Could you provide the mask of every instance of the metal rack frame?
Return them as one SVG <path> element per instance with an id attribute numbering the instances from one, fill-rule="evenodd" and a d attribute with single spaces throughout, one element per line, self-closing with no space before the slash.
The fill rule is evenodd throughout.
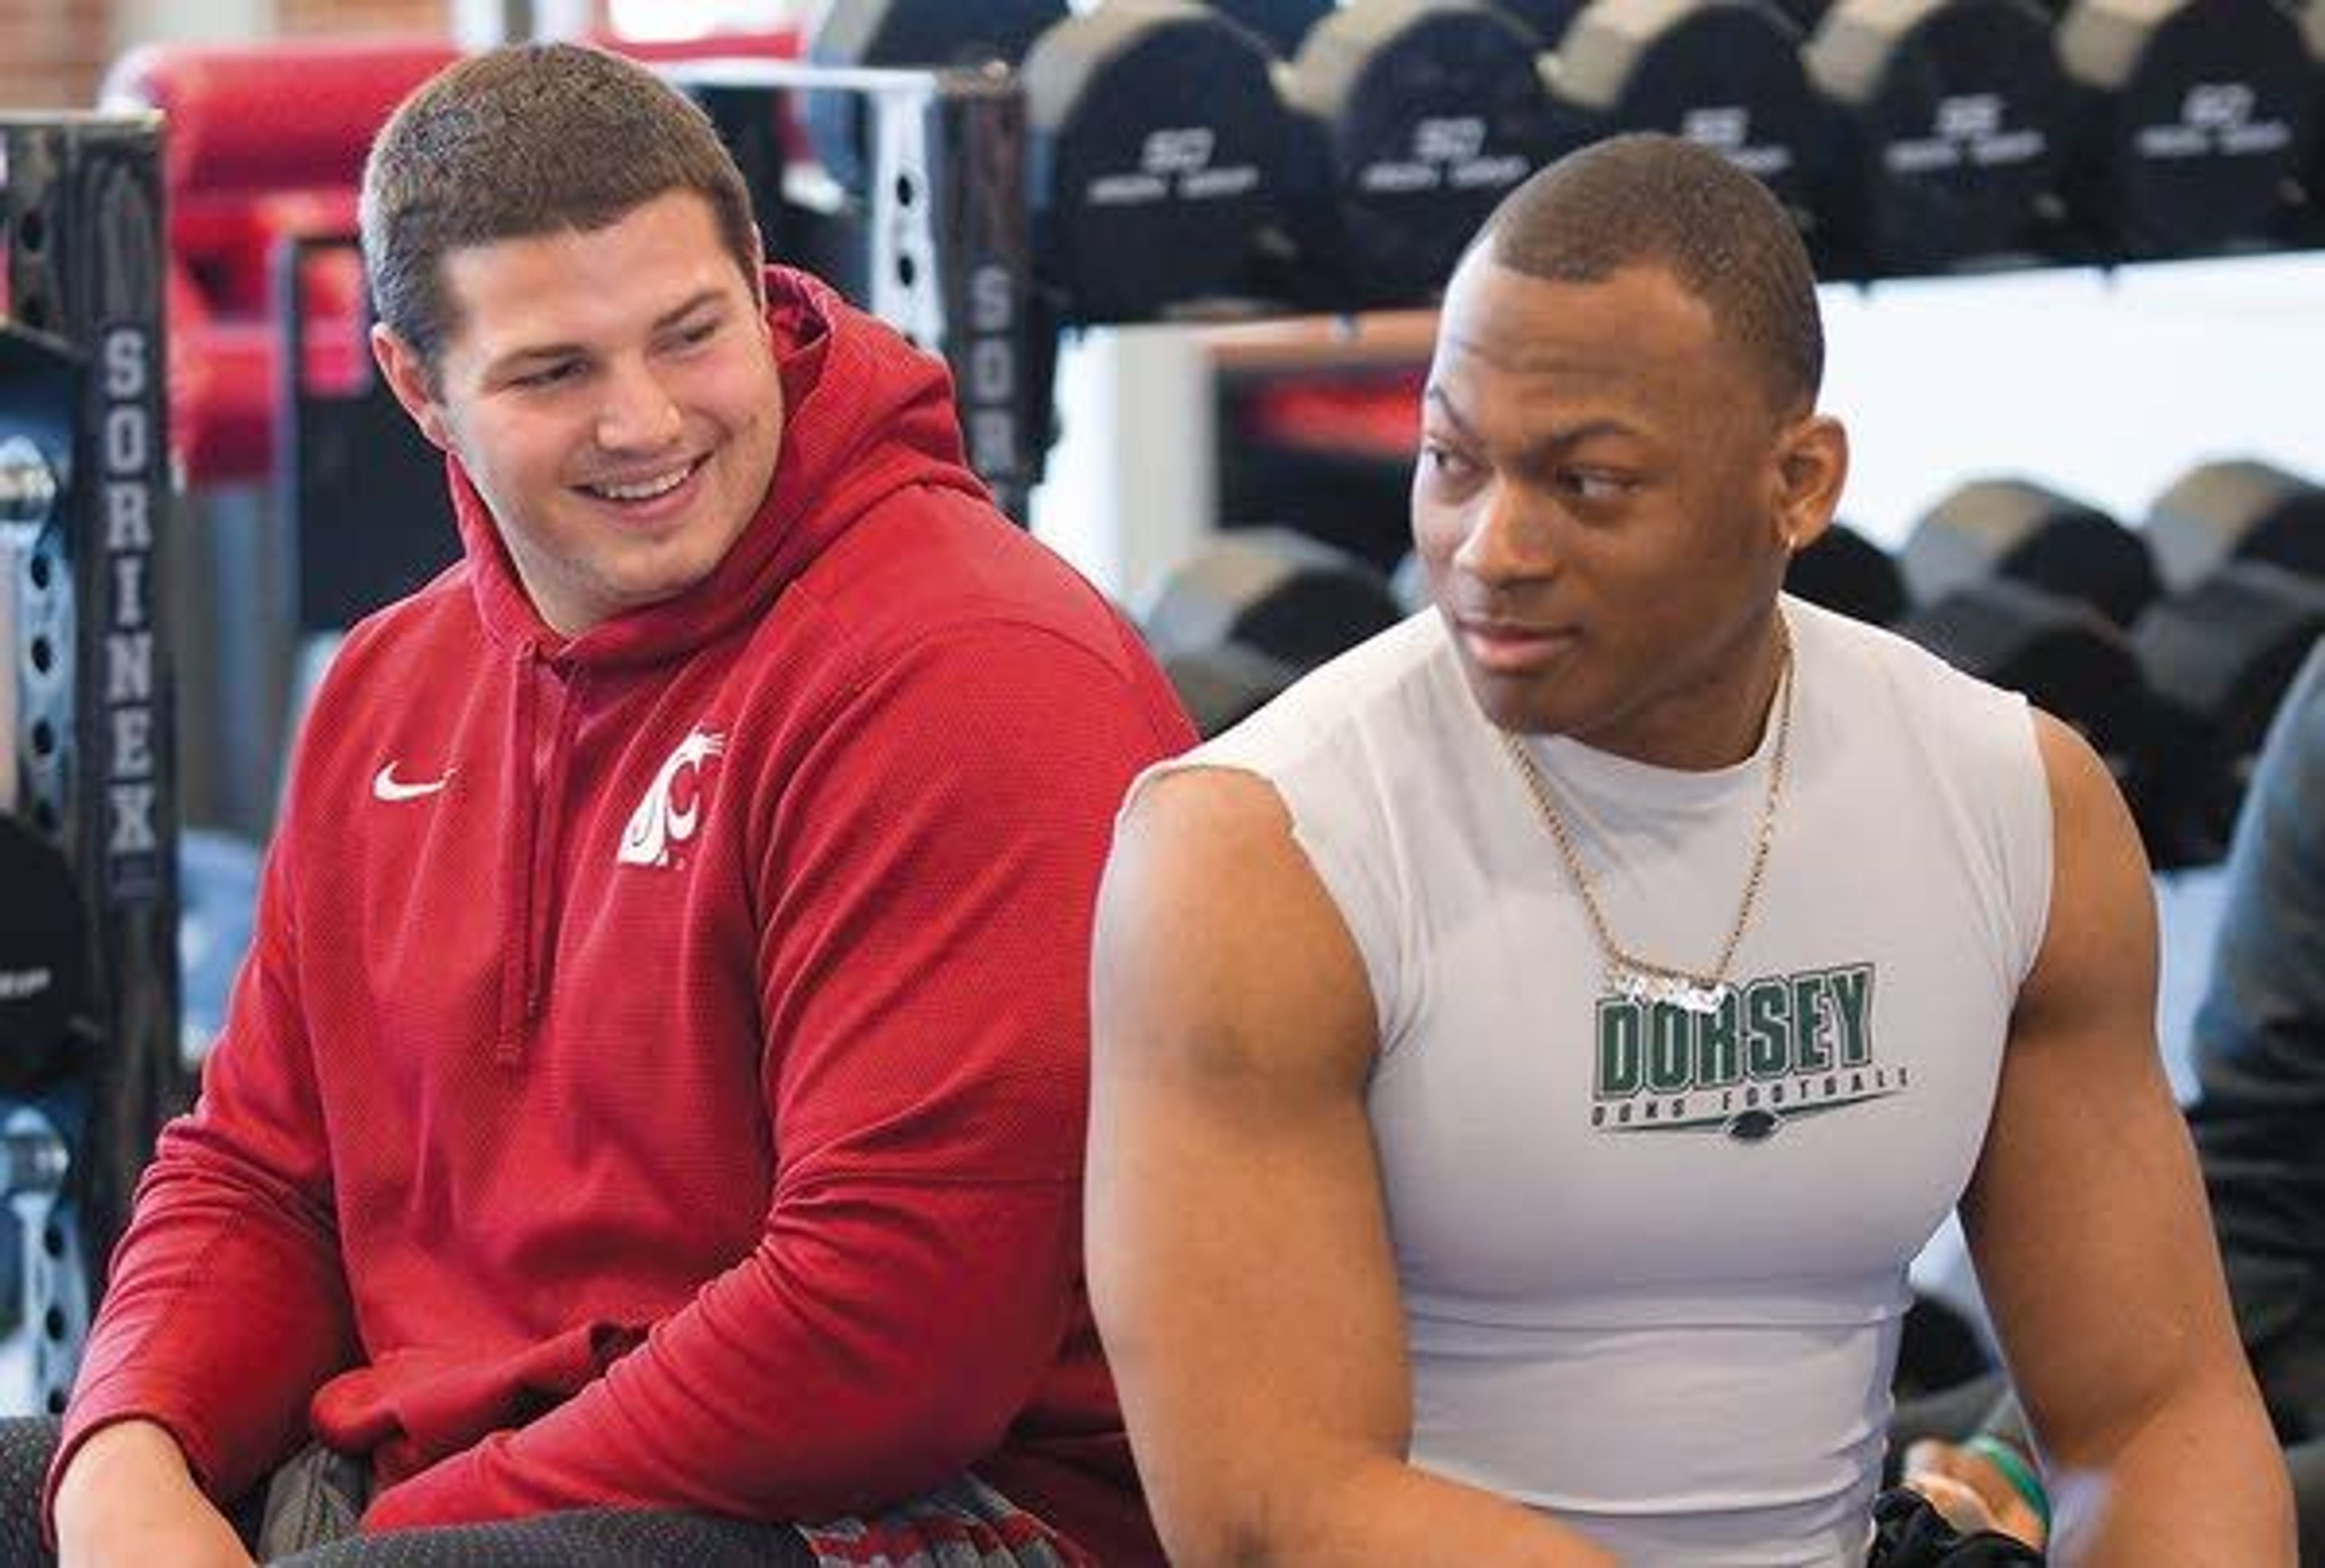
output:
<path id="1" fill-rule="evenodd" d="M 0 306 L 18 363 L 48 358 L 70 389 L 67 418 L 22 420 L 5 538 L 16 612 L 0 678 L 14 684 L 16 815 L 62 849 L 85 908 L 90 988 L 74 1072 L 1 1110 L 11 1202 L 25 1227 L 25 1304 L 40 1404 L 60 1411 L 86 1338 L 89 1307 L 161 1122 L 186 1099 L 180 1045 L 174 665 L 162 590 L 174 514 L 167 424 L 164 224 L 158 115 L 0 116 Z M 0 404 L 0 445 L 12 432 L 10 410 Z"/>

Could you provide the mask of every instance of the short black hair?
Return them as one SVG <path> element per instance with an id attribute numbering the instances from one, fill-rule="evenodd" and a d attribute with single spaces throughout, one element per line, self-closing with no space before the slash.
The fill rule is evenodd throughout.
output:
<path id="1" fill-rule="evenodd" d="M 1825 348 L 1812 268 L 1795 224 L 1767 188 L 1714 151 L 1677 136 L 1632 132 L 1589 144 L 1541 169 L 1505 197 L 1483 226 L 1472 248 L 1486 245 L 1495 263 L 1537 278 L 1561 283 L 1597 283 L 1628 266 L 1659 265 L 1709 307 L 1716 325 L 1762 369 L 1776 408 L 1814 404 L 1820 385 Z"/>

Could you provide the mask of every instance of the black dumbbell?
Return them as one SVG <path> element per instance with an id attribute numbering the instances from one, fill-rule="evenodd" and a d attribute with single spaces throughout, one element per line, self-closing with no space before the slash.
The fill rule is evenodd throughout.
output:
<path id="1" fill-rule="evenodd" d="M 2050 591 L 2084 599 L 2118 627 L 2128 627 L 2161 589 L 2147 540 L 2100 509 L 2044 485 L 2023 478 L 1987 478 L 1965 483 L 1952 490 L 1918 521 L 1904 544 L 1900 562 L 1907 591 L 1917 602 L 1931 603 L 1957 589 L 1994 576 L 2007 577 Z"/>
<path id="2" fill-rule="evenodd" d="M 1216 737 L 1253 714 L 1292 686 L 1304 672 L 1299 667 L 1238 644 L 1233 643 L 1158 656 L 1158 663 L 1198 733 L 1203 739 Z"/>
<path id="3" fill-rule="evenodd" d="M 1564 138 L 1572 144 L 1620 131 L 1652 130 L 1680 135 L 1711 147 L 1767 184 L 1797 216 L 1811 209 L 1816 125 L 1814 104 L 1801 62 L 1801 30 L 1781 9 L 1765 0 L 1592 0 L 1572 16 L 1540 69 L 1561 116 Z"/>
<path id="4" fill-rule="evenodd" d="M 2268 720 L 2310 645 L 2325 631 L 2325 489 L 2272 463 L 2243 458 L 2200 464 L 2152 502 L 2144 528 L 2168 589 L 2134 626 L 2134 642 L 2155 700 L 2155 741 L 2144 782 L 2151 854 L 2161 866 L 2202 863 L 2222 854 Z"/>
<path id="5" fill-rule="evenodd" d="M 1204 735 L 1213 734 L 1253 711 L 1309 670 L 1397 623 L 1405 615 L 1384 573 L 1360 559 L 1287 528 L 1256 528 L 1223 531 L 1169 575 L 1140 622 L 1150 645 Z"/>
<path id="6" fill-rule="evenodd" d="M 1213 9 L 1250 29 L 1264 40 L 1281 60 L 1293 58 L 1310 30 L 1337 8 L 1336 0 L 1207 0 Z M 1543 46 L 1553 46 L 1584 0 L 1491 0 L 1494 8 L 1530 29 Z"/>
<path id="7" fill-rule="evenodd" d="M 1028 189 L 1038 272 L 1066 320 L 1139 321 L 1189 301 L 1239 290 L 1253 235 L 1270 214 L 1286 147 L 1285 122 L 1268 74 L 1268 56 L 1248 32 L 1190 0 L 1113 0 L 1095 12 L 1073 16 L 1061 0 L 832 0 L 810 42 L 811 58 L 834 66 L 954 66 L 995 60 L 1015 67 L 1026 98 Z M 844 187 L 859 190 L 864 181 L 862 103 L 850 94 L 809 93 L 806 116 L 819 156 Z"/>
<path id="8" fill-rule="evenodd" d="M 1293 257 L 1281 290 L 1303 302 L 1351 306 L 1426 301 L 1441 288 L 1464 246 L 1495 205 L 1551 153 L 1549 104 L 1533 60 L 1540 42 L 1530 30 L 1499 9 L 1468 0 L 1353 0 L 1309 28 L 1296 53 L 1275 75 L 1296 131 L 1296 163 L 1287 200 Z"/>
<path id="9" fill-rule="evenodd" d="M 2058 21 L 2057 54 L 2074 97 L 2072 131 L 2061 189 L 2077 222 L 2112 254 L 2187 254 L 2266 237 L 2287 201 L 2308 138 L 2315 86 L 2296 18 L 2273 0 L 2071 0 Z"/>
<path id="10" fill-rule="evenodd" d="M 2321 96 L 2325 96 L 2325 0 L 2310 0 L 2299 11 L 2305 47 L 2314 79 L 2319 83 Z M 2312 156 L 2309 167 L 2307 189 L 2311 209 L 2325 206 L 2325 134 L 2312 137 Z M 2325 117 L 2325 107 L 2320 107 L 2320 116 Z"/>
<path id="11" fill-rule="evenodd" d="M 1837 0 L 1818 19 L 1802 56 L 1811 85 L 1827 107 L 1838 147 L 1818 209 L 1828 230 L 1827 272 L 1925 269 L 2024 249 L 2036 243 L 2042 200 L 2052 190 L 2066 117 L 2066 91 L 2052 42 L 2050 18 L 2031 0 Z"/>
<path id="12" fill-rule="evenodd" d="M 60 849 L 11 813 L 0 809 L 0 1092 L 19 1095 L 43 1090 L 74 1067 L 85 1006 L 82 907 L 75 878 Z"/>
<path id="13" fill-rule="evenodd" d="M 1295 52 L 1310 29 L 1335 8 L 1335 0 L 1207 0 L 1212 10 L 1250 30 L 1276 58 L 1288 58 Z"/>
<path id="14" fill-rule="evenodd" d="M 2153 697 L 2154 741 L 2145 756 L 2139 791 L 2151 858 L 2160 868 L 2210 862 L 2224 857 L 2261 743 L 2283 695 L 2325 628 L 2325 583 L 2262 561 L 2231 561 L 2199 585 L 2156 600 L 2133 629 L 2133 644 Z"/>
<path id="15" fill-rule="evenodd" d="M 2189 470 L 2151 503 L 2144 527 L 2165 585 L 2180 591 L 2198 585 L 2231 560 L 2266 561 L 2310 577 L 2325 578 L 2325 487 L 2270 462 L 2249 458 L 2207 462 Z"/>
<path id="16" fill-rule="evenodd" d="M 1990 577 L 1959 588 L 1911 612 L 1899 623 L 1899 631 L 1970 674 L 2024 694 L 2034 704 L 2079 729 L 2106 761 L 2111 772 L 2130 795 L 2149 746 L 2149 707 L 2143 671 L 2126 634 L 2087 602 L 2005 577 Z"/>
<path id="17" fill-rule="evenodd" d="M 1568 28 L 1587 0 L 1495 0 L 1498 7 L 1533 31 L 1546 49 L 1555 51 Z"/>
<path id="18" fill-rule="evenodd" d="M 1040 268 L 1060 291 L 1065 318 L 1084 322 L 1149 320 L 1167 306 L 1241 290 L 1256 234 L 1274 210 L 1289 134 L 1269 76 L 1269 56 L 1248 31 L 1189 0 L 1114 0 L 1045 31 L 1028 51 L 1021 69 L 1030 125 L 1029 176 Z"/>
<path id="19" fill-rule="evenodd" d="M 1848 524 L 1835 522 L 1808 546 L 1799 551 L 1787 565 L 1784 590 L 1802 599 L 1875 625 L 1890 626 L 1904 613 L 1911 602 L 1896 559 Z"/>

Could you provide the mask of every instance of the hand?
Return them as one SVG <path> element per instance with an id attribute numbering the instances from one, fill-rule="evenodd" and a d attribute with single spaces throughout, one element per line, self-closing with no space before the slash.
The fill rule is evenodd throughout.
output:
<path id="1" fill-rule="evenodd" d="M 198 1488 L 177 1443 L 166 1429 L 152 1422 L 130 1420 L 106 1426 L 88 1438 L 75 1454 L 57 1489 L 56 1516 L 61 1568 L 253 1568 L 252 1559 L 229 1523 Z"/>
<path id="2" fill-rule="evenodd" d="M 2040 1517 L 1992 1461 L 1961 1445 L 1927 1439 L 1911 1445 L 1904 1458 L 1903 1483 L 1921 1492 L 1959 1531 L 1992 1530 L 2008 1535 L 2038 1550 L 2045 1545 L 2047 1531 Z"/>

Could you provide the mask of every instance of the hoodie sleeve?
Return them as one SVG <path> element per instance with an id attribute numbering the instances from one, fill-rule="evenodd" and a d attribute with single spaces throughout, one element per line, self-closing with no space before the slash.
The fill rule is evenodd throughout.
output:
<path id="1" fill-rule="evenodd" d="M 1191 738 L 1150 665 L 1126 652 L 1117 661 L 1032 626 L 988 623 L 931 635 L 881 664 L 818 728 L 771 810 L 756 877 L 766 1090 L 779 1164 L 760 1243 L 583 1392 L 527 1426 L 495 1436 L 388 1491 L 373 1507 L 367 1527 L 487 1519 L 608 1502 L 809 1522 L 883 1507 L 927 1489 L 995 1451 L 1050 1370 L 1081 1295 L 1079 1196 L 1088 1083 L 1087 970 L 1091 909 L 1116 807 L 1133 775 Z"/>
<path id="2" fill-rule="evenodd" d="M 126 1418 L 152 1419 L 172 1432 L 207 1494 L 231 1503 L 303 1439 L 307 1402 L 316 1387 L 353 1357 L 353 1330 L 329 1198 L 328 1159 L 296 978 L 288 858 L 279 847 L 268 863 L 251 953 L 238 979 L 226 1029 L 205 1063 L 202 1095 L 192 1111 L 166 1126 L 137 1190 L 133 1220 L 114 1255 L 108 1285 L 89 1337 L 48 1481 L 44 1514 L 78 1446 L 98 1427 Z"/>

